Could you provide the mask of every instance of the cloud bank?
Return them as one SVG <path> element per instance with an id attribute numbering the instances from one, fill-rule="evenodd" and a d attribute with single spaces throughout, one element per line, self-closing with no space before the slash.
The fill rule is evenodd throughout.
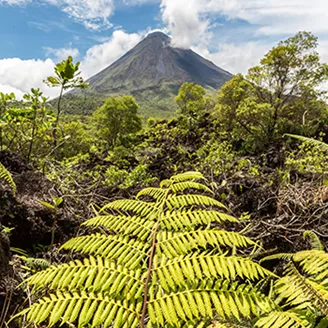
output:
<path id="1" fill-rule="evenodd" d="M 54 97 L 58 95 L 58 90 L 46 86 L 42 81 L 48 76 L 53 75 L 55 63 L 67 58 L 68 55 L 72 55 L 74 59 L 79 53 L 78 49 L 72 48 L 64 48 L 56 49 L 48 47 L 44 49 L 47 55 L 52 57 L 45 60 L 24 60 L 17 58 L 0 59 L 0 92 L 9 93 L 14 92 L 19 99 L 24 93 L 28 93 L 31 87 L 40 88 L 47 97 Z M 84 78 L 90 77 L 111 64 L 125 53 L 136 45 L 141 39 L 141 35 L 135 33 L 129 34 L 120 30 L 114 32 L 109 40 L 101 44 L 95 45 L 88 50 L 81 63 L 81 70 Z"/>

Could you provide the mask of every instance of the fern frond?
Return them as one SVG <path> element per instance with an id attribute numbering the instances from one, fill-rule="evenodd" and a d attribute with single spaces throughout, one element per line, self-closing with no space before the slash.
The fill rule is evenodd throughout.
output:
<path id="1" fill-rule="evenodd" d="M 255 327 L 264 328 L 291 328 L 289 327 L 298 328 L 309 328 L 311 327 L 311 323 L 306 320 L 305 318 L 301 318 L 300 316 L 293 312 L 289 311 L 284 312 L 276 311 L 272 311 L 267 315 L 259 319 L 256 324 Z"/>
<path id="2" fill-rule="evenodd" d="M 295 254 L 293 258 L 294 261 L 299 263 L 307 274 L 314 276 L 316 280 L 320 281 L 328 277 L 328 254 L 323 251 L 319 250 L 310 250 L 306 251 L 302 251 Z"/>
<path id="3" fill-rule="evenodd" d="M 175 182 L 175 183 L 180 182 L 195 180 L 206 180 L 203 174 L 199 172 L 195 171 L 188 171 L 190 172 L 186 172 L 172 176 L 170 179 L 171 180 Z"/>
<path id="4" fill-rule="evenodd" d="M 220 202 L 210 197 L 202 195 L 198 195 L 191 194 L 187 195 L 181 195 L 179 196 L 171 195 L 171 197 L 168 197 L 166 201 L 166 205 L 169 210 L 171 210 L 175 208 L 180 209 L 182 209 L 186 207 L 195 206 L 209 206 L 221 208 L 226 209 L 225 205 L 224 205 Z"/>
<path id="5" fill-rule="evenodd" d="M 303 306 L 310 306 L 307 303 L 311 302 L 315 306 L 327 316 L 328 316 L 328 291 L 322 285 L 318 284 L 313 281 L 302 276 L 293 263 L 290 263 L 286 270 L 286 276 L 277 282 L 277 289 L 281 297 L 287 298 L 287 304 L 294 306 L 299 306 L 303 304 Z"/>
<path id="6" fill-rule="evenodd" d="M 100 227 L 100 233 L 74 238 L 63 245 L 62 249 L 71 250 L 84 254 L 89 254 L 69 263 L 51 267 L 29 278 L 27 282 L 33 286 L 31 299 L 37 301 L 20 315 L 27 314 L 26 323 L 45 323 L 50 327 L 57 326 L 60 320 L 62 324 L 71 323 L 76 327 L 129 328 L 143 327 L 152 328 L 171 328 L 175 327 L 196 328 L 205 328 L 214 320 L 222 319 L 234 323 L 244 318 L 248 318 L 246 322 L 277 307 L 271 300 L 250 284 L 274 275 L 249 258 L 237 256 L 240 248 L 258 247 L 256 243 L 238 233 L 217 229 L 218 224 L 225 222 L 238 222 L 238 220 L 227 214 L 221 212 L 225 207 L 221 202 L 201 194 L 211 192 L 207 187 L 195 181 L 204 178 L 199 172 L 188 172 L 173 177 L 161 183 L 161 188 L 148 188 L 140 192 L 137 196 L 145 200 L 116 200 L 103 207 L 93 219 L 87 221 L 82 225 L 90 227 Z M 50 295 L 38 301 L 39 295 Z M 190 190 L 193 194 L 187 194 Z"/>
<path id="7" fill-rule="evenodd" d="M 39 267 L 42 269 L 44 269 L 50 267 L 50 263 L 46 260 L 41 258 L 36 258 L 18 255 L 17 256 L 17 257 L 24 261 L 30 266 L 35 267 Z M 29 270 L 31 270 L 30 268 Z"/>
<path id="8" fill-rule="evenodd" d="M 321 141 L 315 139 L 302 136 L 298 135 L 289 134 L 285 134 L 285 135 L 295 139 L 297 139 L 301 141 L 310 145 L 317 146 L 324 150 L 328 150 L 328 144 L 325 143 Z"/>
<path id="9" fill-rule="evenodd" d="M 287 305 L 285 306 L 294 307 L 298 307 L 301 305 L 308 306 L 310 305 L 309 298 L 305 295 L 303 290 L 299 287 L 299 283 L 298 278 L 292 275 L 285 275 L 285 276 L 278 280 L 275 286 L 276 291 L 279 295 L 280 300 L 281 299 L 285 299 L 284 305 L 285 304 Z"/>
<path id="10" fill-rule="evenodd" d="M 139 199 L 140 197 L 147 196 L 151 197 L 156 200 L 159 201 L 163 198 L 166 192 L 166 191 L 161 188 L 156 188 L 150 187 L 142 190 L 137 194 L 136 198 Z"/>
<path id="11" fill-rule="evenodd" d="M 183 192 L 186 190 L 191 189 L 198 190 L 210 193 L 210 194 L 214 194 L 212 190 L 206 186 L 200 183 L 195 182 L 191 181 L 184 181 L 186 182 L 181 182 L 173 184 L 170 189 L 175 193 L 182 192 Z"/>
<path id="12" fill-rule="evenodd" d="M 150 320 L 152 324 L 158 324 L 163 325 L 166 321 L 169 325 L 176 326 L 180 319 L 185 321 L 202 318 L 208 318 L 213 319 L 216 314 L 224 319 L 233 317 L 239 320 L 242 316 L 248 318 L 253 315 L 258 316 L 264 311 L 269 311 L 274 306 L 269 300 L 250 285 L 240 284 L 232 284 L 226 281 L 218 281 L 213 284 L 206 282 L 202 282 L 200 286 L 195 286 L 186 290 L 163 295 L 159 293 L 154 300 L 149 301 L 149 305 L 152 310 L 150 312 Z"/>
<path id="13" fill-rule="evenodd" d="M 153 202 L 145 202 L 138 200 L 130 200 L 125 199 L 121 200 L 117 200 L 110 203 L 104 206 L 99 212 L 103 212 L 110 209 L 113 210 L 126 212 L 130 212 L 130 211 L 143 217 L 147 216 L 155 209 L 154 204 Z"/>
<path id="14" fill-rule="evenodd" d="M 73 238 L 64 244 L 60 249 L 72 250 L 87 254 L 99 255 L 107 259 L 115 260 L 117 264 L 123 264 L 130 269 L 134 269 L 140 266 L 142 260 L 147 258 L 146 250 L 149 246 L 139 241 L 118 235 L 108 236 L 97 233 L 92 235 Z"/>
<path id="15" fill-rule="evenodd" d="M 137 236 L 142 242 L 149 238 L 152 232 L 153 222 L 151 222 L 146 218 L 135 216 L 127 216 L 119 215 L 121 216 L 107 215 L 101 215 L 84 222 L 82 225 L 87 226 L 99 227 L 99 226 L 107 228 L 109 230 L 119 233 L 124 236 L 131 235 Z"/>
<path id="16" fill-rule="evenodd" d="M 14 181 L 10 172 L 6 169 L 4 165 L 0 162 L 0 179 L 1 179 L 8 183 L 11 187 L 13 191 L 14 195 L 16 195 L 16 185 Z"/>
<path id="17" fill-rule="evenodd" d="M 57 293 L 44 298 L 38 302 L 33 304 L 28 310 L 23 312 L 27 315 L 27 321 L 39 324 L 45 322 L 49 317 L 49 326 L 54 326 L 57 322 L 68 323 L 76 323 L 79 328 L 86 326 L 90 322 L 93 328 L 101 325 L 105 328 L 113 326 L 118 328 L 124 326 L 128 323 L 127 327 L 136 328 L 139 322 L 137 314 L 143 304 L 139 303 L 113 300 L 105 293 L 89 293 L 82 291 L 81 293 L 75 292 L 63 292 L 57 291 Z"/>
<path id="18" fill-rule="evenodd" d="M 179 232 L 161 231 L 158 235 L 158 247 L 161 252 L 170 258 L 189 253 L 192 250 L 202 248 L 206 249 L 209 246 L 213 247 L 219 250 L 220 247 L 239 248 L 244 248 L 257 245 L 252 240 L 237 233 L 223 230 L 213 229 L 207 230 L 198 230 L 186 232 Z"/>
<path id="19" fill-rule="evenodd" d="M 172 259 L 168 259 L 162 256 L 159 266 L 155 267 L 152 272 L 156 274 L 162 287 L 167 291 L 174 290 L 177 286 L 180 288 L 185 287 L 191 283 L 195 283 L 203 279 L 226 279 L 232 281 L 236 280 L 237 278 L 246 279 L 254 281 L 274 275 L 269 271 L 247 258 L 213 254 L 196 253 L 186 256 L 182 256 Z"/>
<path id="20" fill-rule="evenodd" d="M 293 258 L 294 254 L 292 253 L 282 253 L 278 254 L 274 254 L 269 256 L 267 256 L 260 260 L 260 263 L 267 261 L 276 260 L 288 260 Z"/>
<path id="21" fill-rule="evenodd" d="M 230 319 L 229 321 L 216 319 L 214 323 L 210 326 L 206 328 L 250 328 L 254 327 L 253 324 L 249 323 L 245 321 L 241 322 L 237 320 Z"/>
<path id="22" fill-rule="evenodd" d="M 52 266 L 46 270 L 39 272 L 26 280 L 31 286 L 42 287 L 47 286 L 50 290 L 59 289 L 65 289 L 69 291 L 80 290 L 84 290 L 90 292 L 108 292 L 108 295 L 114 295 L 123 297 L 124 299 L 129 295 L 133 295 L 136 299 L 141 295 L 144 285 L 141 269 L 133 270 L 128 270 L 122 266 L 103 258 L 99 257 L 95 258 L 91 256 L 90 258 L 85 258 L 83 261 L 77 260 L 57 266 Z"/>
<path id="23" fill-rule="evenodd" d="M 308 236 L 311 244 L 311 248 L 314 250 L 324 251 L 324 247 L 319 238 L 313 231 L 306 231 L 303 233 L 303 237 L 305 240 Z"/>
<path id="24" fill-rule="evenodd" d="M 203 225 L 207 225 L 211 223 L 235 222 L 235 223 L 239 222 L 237 219 L 227 214 L 216 211 L 206 210 L 185 210 L 183 211 L 167 211 L 161 219 L 161 224 L 168 230 L 178 231 L 183 230 L 190 230 L 196 226 Z"/>

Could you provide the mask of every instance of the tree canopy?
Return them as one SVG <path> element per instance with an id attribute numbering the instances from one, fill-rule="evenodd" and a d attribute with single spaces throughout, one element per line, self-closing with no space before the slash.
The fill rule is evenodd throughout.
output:
<path id="1" fill-rule="evenodd" d="M 321 87 L 324 82 L 328 80 L 328 65 L 320 63 L 320 57 L 317 51 L 318 41 L 310 32 L 300 32 L 294 36 L 282 41 L 268 52 L 261 61 L 259 65 L 249 69 L 247 76 L 237 75 L 222 88 L 218 93 L 215 115 L 226 129 L 233 130 L 233 127 L 239 129 L 239 136 L 256 144 L 256 140 L 260 140 L 264 147 L 281 136 L 285 133 L 303 133 L 314 127 L 322 118 L 326 116 L 327 110 L 324 100 L 326 93 Z"/>
<path id="2" fill-rule="evenodd" d="M 119 138 L 139 131 L 142 127 L 142 123 L 140 118 L 138 115 L 138 106 L 135 100 L 132 96 L 119 96 L 117 97 L 111 97 L 107 99 L 104 105 L 94 112 L 93 117 L 96 123 L 98 137 L 107 143 L 108 148 L 111 148 L 117 145 Z"/>

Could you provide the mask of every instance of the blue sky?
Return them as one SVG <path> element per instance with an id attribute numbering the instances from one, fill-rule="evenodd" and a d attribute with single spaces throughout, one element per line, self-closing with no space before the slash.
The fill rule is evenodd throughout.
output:
<path id="1" fill-rule="evenodd" d="M 90 77 L 116 60 L 153 30 L 161 30 L 171 36 L 173 46 L 193 49 L 219 66 L 234 73 L 241 72 L 246 73 L 248 68 L 256 64 L 265 53 L 280 40 L 292 35 L 301 30 L 311 31 L 319 37 L 320 44 L 319 51 L 324 62 L 328 60 L 328 1 L 323 0 L 146 0 L 0 0 L 0 91 L 7 92 L 14 91 L 19 97 L 33 87 L 41 87 L 47 96 L 54 96 L 56 91 L 47 89 L 42 82 L 45 77 L 51 74 L 54 64 L 70 55 L 81 62 L 83 77 Z"/>
<path id="2" fill-rule="evenodd" d="M 85 26 L 70 17 L 64 12 L 58 8 L 49 4 L 30 3 L 30 5 L 16 6 L 3 5 L 0 9 L 0 37 L 4 46 L 0 47 L 0 58 L 18 57 L 24 59 L 39 58 L 44 59 L 47 57 L 44 48 L 49 47 L 54 48 L 77 47 L 82 55 L 93 45 L 111 36 L 114 30 L 123 28 L 125 32 L 130 33 L 142 31 L 150 27 L 156 27 L 161 25 L 159 18 L 160 13 L 159 6 L 154 4 L 148 4 L 133 6 L 133 7 L 122 4 L 116 8 L 115 13 L 111 18 L 110 22 L 114 26 L 107 28 L 101 28 L 95 31 L 85 28 Z"/>

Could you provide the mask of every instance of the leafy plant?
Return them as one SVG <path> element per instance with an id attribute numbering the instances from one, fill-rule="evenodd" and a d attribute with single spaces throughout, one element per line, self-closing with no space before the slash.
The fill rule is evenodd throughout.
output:
<path id="1" fill-rule="evenodd" d="M 106 101 L 104 105 L 95 111 L 92 117 L 97 127 L 97 138 L 105 143 L 105 150 L 113 149 L 113 147 L 118 146 L 118 143 L 122 137 L 136 133 L 142 129 L 142 123 L 140 118 L 138 115 L 138 105 L 133 97 L 124 95 L 126 96 L 113 97 L 109 97 Z"/>
<path id="2" fill-rule="evenodd" d="M 4 165 L 0 162 L 0 179 L 1 179 L 7 182 L 11 187 L 14 193 L 14 196 L 16 193 L 16 185 L 10 172 L 6 169 Z"/>
<path id="3" fill-rule="evenodd" d="M 64 60 L 56 65 L 54 70 L 55 72 L 55 76 L 51 76 L 47 77 L 44 82 L 51 87 L 60 87 L 60 93 L 57 104 L 57 113 L 55 122 L 54 127 L 55 127 L 54 134 L 54 146 L 57 147 L 57 138 L 56 129 L 57 129 L 61 112 L 61 102 L 64 91 L 73 88 L 84 89 L 90 86 L 84 82 L 83 78 L 79 76 L 82 73 L 79 71 L 80 61 L 75 64 L 73 63 L 73 59 L 70 55 L 66 60 Z"/>
<path id="4" fill-rule="evenodd" d="M 41 200 L 37 201 L 42 205 L 48 208 L 54 212 L 53 219 L 53 221 L 51 231 L 51 241 L 50 248 L 52 248 L 53 247 L 55 234 L 56 222 L 57 212 L 59 207 L 62 203 L 63 202 L 63 198 L 62 197 L 58 197 L 58 198 L 52 195 L 51 194 L 53 204 Z"/>
<path id="5" fill-rule="evenodd" d="M 4 149 L 3 148 L 4 143 L 3 136 L 3 126 L 6 122 L 5 115 L 9 104 L 15 101 L 15 93 L 5 94 L 1 92 L 0 92 L 0 150 Z"/>
<path id="6" fill-rule="evenodd" d="M 211 194 L 211 190 L 205 185 L 196 181 L 205 178 L 198 172 L 187 172 L 162 181 L 159 188 L 147 188 L 138 193 L 136 200 L 116 200 L 104 206 L 95 218 L 85 222 L 83 226 L 101 230 L 93 234 L 74 238 L 63 245 L 62 249 L 74 251 L 84 254 L 84 258 L 65 264 L 53 266 L 32 276 L 27 283 L 35 287 L 32 305 L 19 314 L 26 315 L 27 322 L 42 323 L 47 320 L 49 327 L 55 326 L 57 322 L 74 324 L 80 327 L 88 326 L 95 327 L 193 327 L 198 324 L 208 325 L 216 318 L 237 322 L 243 317 L 251 319 L 271 309 L 274 305 L 251 283 L 273 275 L 247 257 L 237 255 L 240 249 L 257 246 L 254 242 L 238 233 L 223 230 L 225 222 L 238 223 L 237 219 L 227 214 L 225 206 L 206 194 Z M 40 290 L 47 295 L 40 298 Z"/>
<path id="7" fill-rule="evenodd" d="M 24 95 L 24 99 L 31 103 L 31 108 L 33 113 L 32 116 L 32 127 L 31 132 L 30 143 L 28 149 L 27 159 L 29 162 L 32 152 L 36 134 L 37 134 L 38 125 L 37 118 L 38 110 L 43 106 L 44 108 L 44 105 L 47 99 L 48 98 L 44 97 L 42 92 L 40 92 L 40 89 L 36 89 L 32 88 L 31 90 L 31 94 L 26 94 Z"/>
<path id="8" fill-rule="evenodd" d="M 285 269 L 283 277 L 276 282 L 274 290 L 277 297 L 277 302 L 283 303 L 282 308 L 288 312 L 290 318 L 293 317 L 298 321 L 298 327 L 303 327 L 312 328 L 310 327 L 322 328 L 327 327 L 328 323 L 328 255 L 324 250 L 323 246 L 316 234 L 311 231 L 306 231 L 303 238 L 308 238 L 313 249 L 298 252 L 294 254 L 279 254 L 266 257 L 261 261 L 278 260 L 285 260 Z M 279 327 L 282 322 L 283 318 L 279 312 L 275 313 L 273 312 L 259 320 L 261 324 L 266 324 L 271 327 Z"/>
<path id="9" fill-rule="evenodd" d="M 322 141 L 302 136 L 286 134 L 286 136 L 296 139 L 303 142 L 299 145 L 298 150 L 290 152 L 286 160 L 286 166 L 289 170 L 294 169 L 302 173 L 306 172 L 327 174 L 328 172 L 327 158 L 328 152 L 328 145 Z"/>
<path id="10" fill-rule="evenodd" d="M 319 120 L 324 120 L 327 115 L 327 106 L 323 100 L 326 93 L 320 86 L 328 77 L 328 65 L 320 62 L 320 57 L 317 51 L 318 39 L 309 32 L 299 32 L 294 36 L 280 42 L 266 54 L 257 66 L 250 68 L 246 77 L 240 74 L 236 75 L 219 90 L 217 98 L 217 104 L 213 113 L 217 120 L 224 130 L 229 132 L 238 143 L 243 142 L 244 149 L 248 151 L 258 151 L 272 144 L 281 138 L 284 133 L 309 134 L 316 132 Z"/>

